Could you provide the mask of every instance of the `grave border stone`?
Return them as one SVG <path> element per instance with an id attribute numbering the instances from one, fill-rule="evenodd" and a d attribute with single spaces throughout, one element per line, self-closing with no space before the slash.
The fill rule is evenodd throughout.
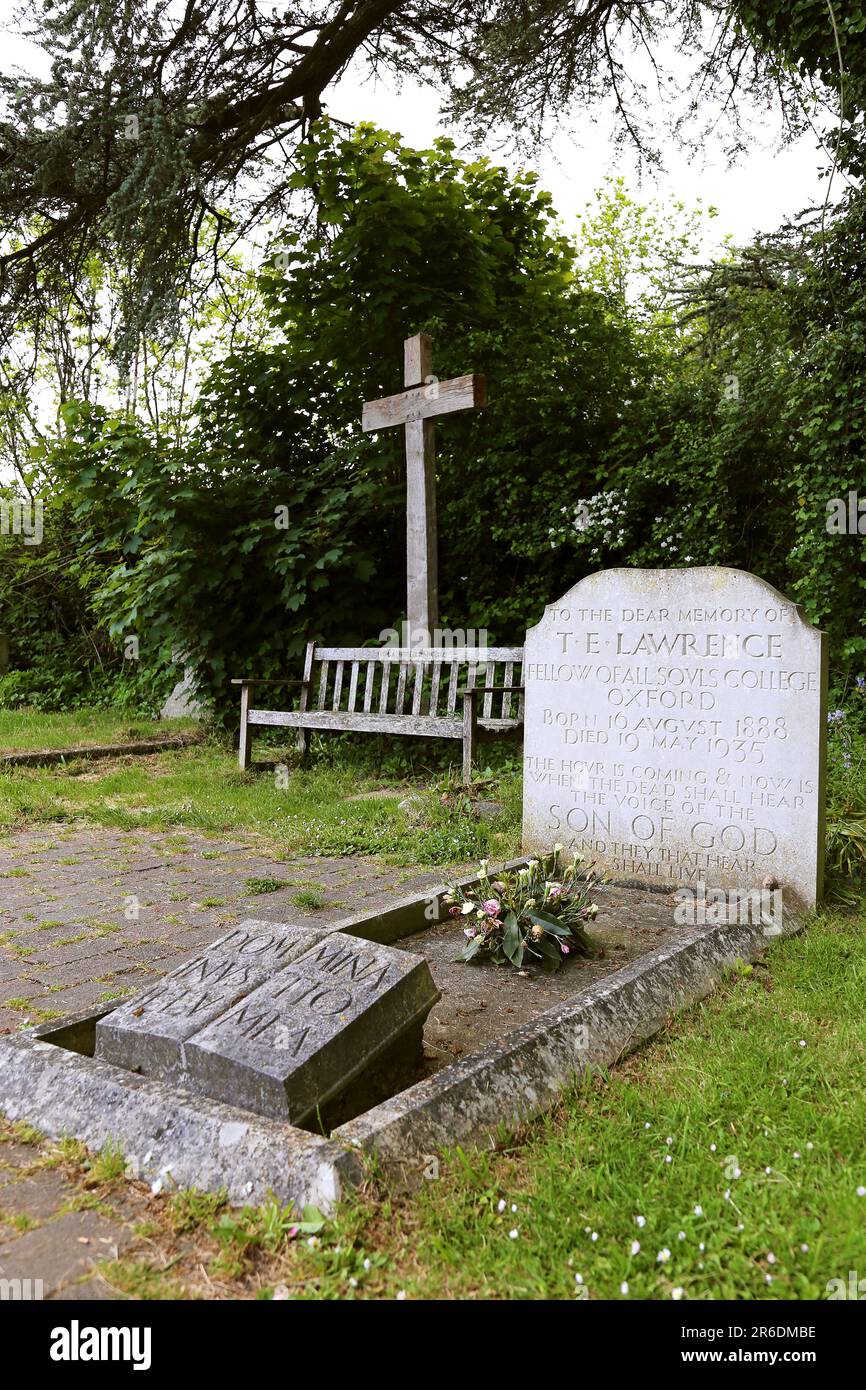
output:
<path id="1" fill-rule="evenodd" d="M 515 1128 L 550 1108 L 584 1068 L 608 1067 L 659 1030 L 669 1017 L 709 994 L 736 963 L 759 957 L 772 942 L 763 925 L 749 922 L 686 928 L 677 943 L 657 948 L 506 1035 L 335 1128 L 327 1138 L 141 1077 L 90 1057 L 96 1023 L 112 1006 L 41 1025 L 31 1033 L 0 1039 L 0 1109 L 12 1120 L 27 1120 L 53 1138 L 72 1134 L 96 1150 L 110 1140 L 121 1144 L 135 1175 L 150 1182 L 215 1191 L 224 1188 L 235 1205 L 265 1201 L 272 1195 L 299 1208 L 310 1201 L 330 1211 L 349 1188 L 365 1181 L 371 1159 L 383 1173 L 412 1184 L 431 1174 L 431 1159 L 444 1147 L 487 1143 L 504 1127 Z M 384 943 L 407 937 L 445 917 L 448 886 L 444 884 L 364 919 L 363 936 Z M 358 917 L 334 924 L 333 932 L 360 935 Z M 802 924 L 790 918 L 782 934 L 796 933 Z M 521 866 L 520 859 L 498 869 Z"/>

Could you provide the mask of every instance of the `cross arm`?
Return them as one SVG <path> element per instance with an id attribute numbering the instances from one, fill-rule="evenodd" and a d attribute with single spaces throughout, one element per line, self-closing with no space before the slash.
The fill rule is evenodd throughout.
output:
<path id="1" fill-rule="evenodd" d="M 366 433 L 467 409 L 481 407 L 486 404 L 486 381 L 483 375 L 471 374 L 444 382 L 435 382 L 407 390 L 397 395 L 363 404 L 362 428 Z"/>

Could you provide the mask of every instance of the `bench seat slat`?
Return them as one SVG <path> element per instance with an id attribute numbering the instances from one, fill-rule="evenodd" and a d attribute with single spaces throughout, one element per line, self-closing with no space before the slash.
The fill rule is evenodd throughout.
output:
<path id="1" fill-rule="evenodd" d="M 462 738 L 463 728 L 462 716 L 458 718 L 384 714 L 324 710 L 287 711 L 249 710 L 248 723 L 255 725 L 370 732 L 398 732 L 423 736 L 454 738 Z"/>
<path id="2" fill-rule="evenodd" d="M 406 733 L 443 737 L 462 737 L 463 727 L 462 715 L 454 717 L 404 714 L 400 715 L 324 710 L 290 711 L 252 710 L 248 714 L 248 723 L 252 725 L 315 728 L 351 731 Z M 496 731 L 521 728 L 521 720 L 493 718 L 486 720 L 480 717 L 477 722 L 479 728 L 489 731 Z"/>

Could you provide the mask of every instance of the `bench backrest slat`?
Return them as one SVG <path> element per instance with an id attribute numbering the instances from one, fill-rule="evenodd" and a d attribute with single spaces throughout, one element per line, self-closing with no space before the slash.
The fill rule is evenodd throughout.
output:
<path id="1" fill-rule="evenodd" d="M 505 691 L 502 697 L 502 701 L 501 718 L 506 719 L 511 717 L 511 696 L 509 692 Z M 514 662 L 507 662 L 505 665 L 505 678 L 503 684 L 507 686 L 514 684 L 513 678 L 514 666 Z"/>
<path id="2" fill-rule="evenodd" d="M 485 687 L 488 692 L 484 697 L 482 705 L 482 718 L 489 719 L 492 713 L 492 705 L 493 695 L 489 688 L 495 683 L 495 662 L 489 661 L 486 666 L 485 683 Z"/>
<path id="3" fill-rule="evenodd" d="M 420 662 L 415 665 L 415 672 L 412 702 L 412 715 L 419 715 L 421 711 L 421 701 L 425 671 L 425 664 Z"/>
<path id="4" fill-rule="evenodd" d="M 391 665 L 385 662 L 382 666 L 379 707 L 379 712 L 383 714 L 387 713 L 387 709 L 391 676 Z"/>
<path id="5" fill-rule="evenodd" d="M 351 665 L 348 701 L 347 707 L 350 712 L 354 712 L 356 703 L 359 672 L 359 662 L 353 661 Z"/>
<path id="6" fill-rule="evenodd" d="M 429 709 L 428 711 L 431 716 L 436 716 L 438 712 L 439 691 L 442 663 L 433 663 L 431 671 L 431 680 L 429 704 Z"/>
<path id="7" fill-rule="evenodd" d="M 395 710 L 397 714 L 404 714 L 405 691 L 407 672 L 406 664 L 401 662 L 399 668 L 396 697 Z"/>
<path id="8" fill-rule="evenodd" d="M 363 707 L 364 712 L 369 713 L 372 707 L 373 689 L 374 679 L 376 667 L 374 662 L 367 661 L 364 690 Z"/>
<path id="9" fill-rule="evenodd" d="M 318 706 L 319 710 L 323 710 L 325 706 L 328 679 L 329 661 L 325 660 L 321 662 L 320 675 L 318 698 Z"/>
<path id="10" fill-rule="evenodd" d="M 333 692 L 333 700 L 332 707 L 334 711 L 340 710 L 340 703 L 342 692 L 342 688 L 344 663 L 341 659 L 336 664 Z"/>
<path id="11" fill-rule="evenodd" d="M 447 713 L 449 716 L 455 714 L 456 704 L 456 698 L 459 675 L 459 664 L 455 662 L 451 665 L 449 677 L 447 704 Z"/>

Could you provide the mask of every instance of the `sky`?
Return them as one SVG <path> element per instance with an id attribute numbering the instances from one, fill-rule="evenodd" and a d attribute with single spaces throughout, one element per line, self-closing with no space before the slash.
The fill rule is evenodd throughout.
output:
<path id="1" fill-rule="evenodd" d="M 703 250 L 704 256 L 717 249 L 727 234 L 738 244 L 747 244 L 757 232 L 770 232 L 807 207 L 823 204 L 828 182 L 819 176 L 832 162 L 812 132 L 780 150 L 780 113 L 751 108 L 747 125 L 750 148 L 730 167 L 720 141 L 704 146 L 699 157 L 692 158 L 661 128 L 664 114 L 657 100 L 649 101 L 646 113 L 651 124 L 656 123 L 664 170 L 641 171 L 631 149 L 615 149 L 615 122 L 610 112 L 576 110 L 561 128 L 550 131 L 543 147 L 532 156 L 506 155 L 492 143 L 481 151 L 514 170 L 522 165 L 537 170 L 542 186 L 550 192 L 566 230 L 573 231 L 575 219 L 608 177 L 623 176 L 630 191 L 642 202 L 682 199 L 690 205 L 698 200 L 718 208 L 718 216 L 709 227 Z M 346 121 L 365 119 L 402 134 L 408 144 L 426 148 L 437 135 L 448 134 L 470 153 L 470 147 L 442 119 L 437 92 L 408 80 L 398 92 L 395 83 L 366 80 L 360 64 L 355 63 L 328 98 L 329 112 Z M 678 80 L 685 79 L 688 69 L 670 46 L 662 59 Z M 832 191 L 835 199 L 842 191 L 837 174 Z"/>

